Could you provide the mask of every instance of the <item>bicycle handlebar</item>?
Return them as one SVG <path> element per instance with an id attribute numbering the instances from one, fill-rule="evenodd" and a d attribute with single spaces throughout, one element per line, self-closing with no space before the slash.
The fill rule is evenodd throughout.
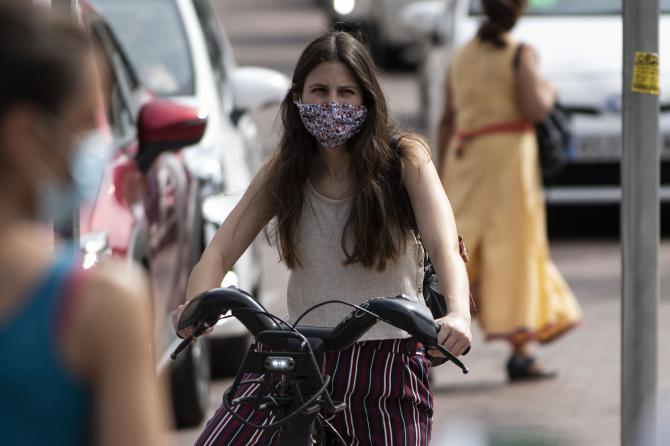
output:
<path id="1" fill-rule="evenodd" d="M 308 338 L 318 338 L 324 342 L 324 351 L 334 351 L 346 349 L 354 343 L 378 321 L 377 315 L 390 324 L 407 332 L 426 346 L 433 346 L 437 344 L 437 327 L 428 309 L 400 295 L 396 297 L 371 299 L 359 306 L 374 314 L 374 315 L 358 309 L 353 310 L 343 321 L 333 328 L 306 326 L 296 326 L 296 330 Z M 255 337 L 265 330 L 279 330 L 280 326 L 265 313 L 265 308 L 247 293 L 237 288 L 220 288 L 210 290 L 191 300 L 183 312 L 178 323 L 179 330 L 189 327 L 196 327 L 206 322 L 211 326 L 224 314 L 230 311 L 249 331 Z"/>
<path id="2" fill-rule="evenodd" d="M 395 297 L 370 299 L 357 307 L 335 327 L 295 326 L 294 329 L 308 339 L 318 339 L 322 344 L 323 352 L 344 350 L 352 345 L 368 330 L 380 320 L 405 331 L 426 347 L 434 347 L 466 373 L 469 371 L 461 361 L 438 343 L 438 334 L 440 327 L 436 325 L 428 308 L 412 301 L 402 294 Z M 185 339 L 171 356 L 173 359 L 196 337 L 203 333 L 229 311 L 241 322 L 255 338 L 262 332 L 282 330 L 281 321 L 273 316 L 247 292 L 236 287 L 211 289 L 191 300 L 184 310 L 178 322 L 178 331 L 190 327 L 195 327 L 191 338 Z M 263 343 L 271 347 L 280 347 L 284 340 L 280 337 L 264 336 Z"/>
<path id="3" fill-rule="evenodd" d="M 248 293 L 238 288 L 231 287 L 212 289 L 201 294 L 190 301 L 182 313 L 178 322 L 178 331 L 188 327 L 196 327 L 204 323 L 215 324 L 221 316 L 230 311 L 254 336 L 263 331 L 280 329 L 276 322 L 266 314 L 267 310 Z"/>

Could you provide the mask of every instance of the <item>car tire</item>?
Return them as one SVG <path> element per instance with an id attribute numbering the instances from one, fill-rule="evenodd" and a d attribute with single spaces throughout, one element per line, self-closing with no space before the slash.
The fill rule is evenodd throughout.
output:
<path id="1" fill-rule="evenodd" d="M 173 411 L 175 424 L 179 428 L 189 428 L 198 426 L 207 412 L 208 406 L 210 373 L 208 343 L 202 339 L 198 339 L 185 350 L 171 369 L 170 378 Z"/>
<path id="2" fill-rule="evenodd" d="M 248 350 L 251 340 L 250 334 L 245 334 L 229 338 L 209 338 L 209 345 L 211 356 L 210 362 L 211 366 L 211 376 L 214 378 L 222 378 L 235 376 L 240 368 Z"/>

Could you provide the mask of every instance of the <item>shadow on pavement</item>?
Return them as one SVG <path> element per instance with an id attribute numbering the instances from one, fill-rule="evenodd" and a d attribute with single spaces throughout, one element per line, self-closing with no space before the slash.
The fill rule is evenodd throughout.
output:
<path id="1" fill-rule="evenodd" d="M 479 381 L 470 381 L 472 382 L 454 384 L 440 385 L 436 385 L 432 386 L 433 394 L 451 394 L 453 395 L 458 394 L 463 395 L 486 394 L 505 388 L 509 385 L 505 382 Z"/>

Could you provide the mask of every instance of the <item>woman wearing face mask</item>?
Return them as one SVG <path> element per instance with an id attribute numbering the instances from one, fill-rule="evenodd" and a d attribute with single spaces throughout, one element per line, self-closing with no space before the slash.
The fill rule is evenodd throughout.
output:
<path id="1" fill-rule="evenodd" d="M 297 64 L 290 89 L 281 106 L 283 134 L 277 151 L 256 177 L 243 197 L 219 230 L 189 277 L 188 299 L 219 285 L 223 277 L 262 229 L 273 219 L 279 254 L 291 271 L 287 294 L 290 321 L 312 306 L 326 300 L 342 299 L 357 305 L 371 298 L 404 294 L 422 303 L 423 249 L 413 234 L 411 221 L 415 215 L 422 241 L 437 269 L 450 312 L 440 320 L 439 341 L 456 355 L 463 354 L 471 341 L 467 275 L 460 254 L 454 218 L 425 144 L 417 138 L 403 134 L 397 147 L 389 143 L 396 131 L 389 123 L 387 106 L 370 57 L 362 45 L 348 33 L 336 32 L 317 37 L 303 52 Z M 427 445 L 431 435 L 432 396 L 428 379 L 429 363 L 418 344 L 404 339 L 405 332 L 379 322 L 348 350 L 326 355 L 325 372 L 333 377 L 329 391 L 333 399 L 347 402 L 347 409 L 333 417 L 334 428 L 352 445 Z M 260 445 L 277 444 L 277 431 L 252 431 L 239 424 L 222 407 L 209 423 L 196 444 L 237 444 Z M 349 313 L 350 307 L 330 305 L 309 313 L 303 321 L 306 325 L 335 326 Z M 264 414 L 252 414 L 252 423 L 270 423 Z M 190 328 L 179 333 L 188 336 Z"/>
<path id="2" fill-rule="evenodd" d="M 164 417 L 149 346 L 151 340 L 147 288 L 144 278 L 112 262 L 83 273 L 76 249 L 63 247 L 48 250 L 43 235 L 52 232 L 46 220 L 58 222 L 65 208 L 67 214 L 92 185 L 85 173 L 95 172 L 105 146 L 93 145 L 100 87 L 94 57 L 85 36 L 75 26 L 59 20 L 32 6 L 32 2 L 0 0 L 0 218 L 0 371 L 0 443 L 4 445 L 158 445 Z"/>

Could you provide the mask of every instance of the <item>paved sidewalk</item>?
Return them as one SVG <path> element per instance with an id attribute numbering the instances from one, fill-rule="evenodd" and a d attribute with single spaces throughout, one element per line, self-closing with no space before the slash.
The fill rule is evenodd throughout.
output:
<path id="1" fill-rule="evenodd" d="M 553 249 L 554 259 L 577 295 L 584 311 L 584 324 L 554 343 L 537 348 L 537 354 L 547 365 L 560 371 L 559 379 L 528 384 L 507 384 L 502 366 L 508 355 L 507 347 L 501 342 L 484 344 L 478 331 L 473 352 L 466 358 L 472 372 L 465 377 L 455 368 L 443 367 L 437 370 L 435 382 L 436 410 L 433 444 L 467 446 L 462 439 L 454 440 L 454 426 L 448 423 L 460 419 L 479 422 L 509 441 L 519 434 L 533 439 L 525 443 L 511 442 L 499 444 L 614 446 L 620 444 L 620 270 L 619 248 L 615 242 L 589 243 L 588 247 L 580 248 L 578 243 L 557 244 Z M 659 314 L 659 385 L 661 398 L 668 402 L 670 394 L 670 325 L 662 323 L 670 317 L 670 244 L 665 243 L 662 249 L 660 266 L 662 299 Z M 669 419 L 661 419 L 661 423 L 670 423 Z"/>

